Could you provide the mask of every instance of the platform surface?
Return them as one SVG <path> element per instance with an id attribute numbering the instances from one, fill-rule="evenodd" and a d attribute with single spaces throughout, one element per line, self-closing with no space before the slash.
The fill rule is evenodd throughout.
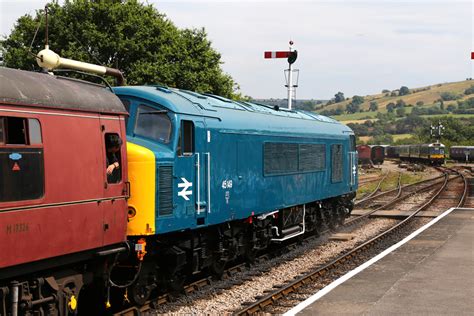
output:
<path id="1" fill-rule="evenodd" d="M 474 209 L 456 209 L 408 242 L 340 285 L 301 311 L 297 315 L 474 315 Z"/>

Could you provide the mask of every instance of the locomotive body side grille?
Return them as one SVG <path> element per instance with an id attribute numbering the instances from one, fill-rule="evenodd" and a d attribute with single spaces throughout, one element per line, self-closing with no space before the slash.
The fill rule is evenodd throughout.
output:
<path id="1" fill-rule="evenodd" d="M 159 209 L 159 215 L 162 216 L 169 215 L 173 213 L 173 166 L 160 166 L 158 171 L 159 177 L 158 189 Z"/>
<path id="2" fill-rule="evenodd" d="M 264 175 L 275 174 L 281 174 L 288 173 L 297 172 L 298 168 L 298 144 L 288 143 L 264 143 Z"/>
<path id="3" fill-rule="evenodd" d="M 325 169 L 325 159 L 326 153 L 324 144 L 299 144 L 299 171 L 317 171 Z"/>
<path id="4" fill-rule="evenodd" d="M 342 180 L 343 172 L 343 155 L 342 144 L 333 144 L 332 146 L 331 144 L 332 165 L 332 174 L 331 178 L 332 182 L 341 182 Z"/>

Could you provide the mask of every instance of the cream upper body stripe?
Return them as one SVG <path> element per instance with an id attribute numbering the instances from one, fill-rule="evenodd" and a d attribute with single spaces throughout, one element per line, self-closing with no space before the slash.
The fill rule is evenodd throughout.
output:
<path id="1" fill-rule="evenodd" d="M 101 116 L 99 115 L 95 116 L 91 115 L 71 114 L 62 113 L 56 112 L 30 111 L 24 110 L 4 109 L 0 109 L 0 112 L 13 112 L 17 113 L 38 114 L 48 115 L 65 116 L 70 117 L 89 118 L 94 119 L 115 120 L 123 120 L 125 119 L 121 117 L 105 116 Z"/>

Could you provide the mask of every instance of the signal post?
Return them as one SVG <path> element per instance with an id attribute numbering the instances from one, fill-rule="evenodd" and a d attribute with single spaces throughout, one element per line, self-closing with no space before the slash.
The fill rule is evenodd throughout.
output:
<path id="1" fill-rule="evenodd" d="M 289 65 L 288 69 L 284 72 L 288 72 L 287 83 L 285 86 L 287 87 L 288 107 L 291 111 L 292 107 L 293 90 L 298 86 L 293 84 L 293 72 L 292 65 L 296 60 L 298 55 L 297 50 L 292 50 L 293 41 L 288 42 L 290 46 L 288 51 L 267 51 L 263 54 L 265 59 L 281 58 L 287 58 Z"/>

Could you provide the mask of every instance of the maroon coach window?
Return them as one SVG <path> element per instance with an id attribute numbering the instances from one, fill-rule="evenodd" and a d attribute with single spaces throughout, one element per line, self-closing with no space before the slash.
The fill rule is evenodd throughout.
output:
<path id="1" fill-rule="evenodd" d="M 38 199 L 44 195 L 44 163 L 40 121 L 33 119 L 18 117 L 0 117 L 0 171 L 1 175 L 0 180 L 0 202 L 27 200 Z"/>
<path id="2" fill-rule="evenodd" d="M 106 163 L 107 183 L 119 183 L 122 178 L 122 166 L 121 151 L 122 141 L 119 135 L 115 133 L 105 133 L 106 158 Z"/>

